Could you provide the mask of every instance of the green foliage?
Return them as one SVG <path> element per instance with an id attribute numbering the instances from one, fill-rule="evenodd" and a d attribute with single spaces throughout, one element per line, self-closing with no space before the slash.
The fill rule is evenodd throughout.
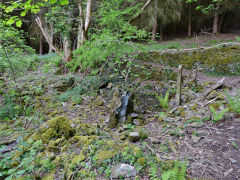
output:
<path id="1" fill-rule="evenodd" d="M 3 160 L 0 161 L 0 177 L 7 177 L 6 180 L 10 180 L 14 178 L 25 177 L 31 177 L 31 173 L 33 177 L 36 174 L 32 174 L 37 171 L 43 172 L 45 171 L 49 171 L 54 168 L 54 164 L 47 158 L 41 159 L 42 158 L 37 158 L 37 154 L 41 151 L 43 150 L 43 145 L 41 140 L 34 142 L 31 139 L 26 142 L 23 142 L 17 151 L 14 151 L 17 153 L 13 153 L 12 156 L 5 156 Z"/>
<path id="2" fill-rule="evenodd" d="M 213 106 L 211 106 L 209 107 L 211 112 L 212 112 L 213 117 L 212 121 L 213 119 L 213 122 L 217 122 L 221 120 L 225 114 L 229 111 L 229 108 L 226 108 L 219 112 L 217 112 Z"/>
<path id="3" fill-rule="evenodd" d="M 173 169 L 168 170 L 164 173 L 162 175 L 162 180 L 185 180 L 186 178 L 187 163 L 186 161 L 184 162 L 176 161 L 174 166 Z"/>
<path id="4" fill-rule="evenodd" d="M 10 92 L 10 93 L 11 94 L 7 93 L 4 95 L 3 96 L 3 104 L 4 105 L 0 106 L 0 121 L 3 120 L 9 120 L 18 116 L 22 114 L 22 110 L 21 106 L 17 105 L 16 100 L 16 93 L 14 90 Z"/>
<path id="5" fill-rule="evenodd" d="M 168 90 L 165 95 L 164 98 L 162 95 L 158 95 L 155 91 L 155 96 L 156 96 L 162 108 L 167 109 L 169 106 L 169 90 Z"/>
<path id="6" fill-rule="evenodd" d="M 111 0 L 102 2 L 99 7 L 97 13 L 97 18 L 96 20 L 100 27 L 98 30 L 94 29 L 96 31 L 91 36 L 91 41 L 86 41 L 84 45 L 77 49 L 74 53 L 74 58 L 70 65 L 73 70 L 80 68 L 84 70 L 88 68 L 96 69 L 102 66 L 102 64 L 106 63 L 105 66 L 117 70 L 114 66 L 118 66 L 119 69 L 122 64 L 127 64 L 128 69 L 131 65 L 130 60 L 134 57 L 128 55 L 140 48 L 140 45 L 136 45 L 128 41 L 134 39 L 141 39 L 147 35 L 143 30 L 138 30 L 136 26 L 132 26 L 128 21 L 133 14 L 138 10 L 138 6 L 130 7 L 124 7 L 124 3 L 127 1 L 119 0 Z"/>
<path id="7" fill-rule="evenodd" d="M 0 8 L 4 11 L 0 12 L 3 13 L 4 17 L 2 20 L 7 25 L 13 25 L 15 22 L 15 24 L 17 27 L 21 27 L 22 23 L 22 21 L 20 17 L 24 17 L 29 12 L 35 14 L 39 12 L 41 7 L 46 6 L 60 5 L 64 6 L 69 4 L 69 1 L 67 0 L 41 0 L 36 3 L 35 1 L 29 0 L 27 1 L 12 1 L 7 3 L 7 5 L 6 5 L 1 2 L 0 3 Z M 18 11 L 17 15 L 8 17 L 6 14 L 12 13 L 16 11 L 16 8 Z M 19 11 L 20 9 L 20 13 Z"/>
<path id="8" fill-rule="evenodd" d="M 236 41 L 240 43 L 240 37 L 239 36 L 235 36 L 236 40 Z"/>
<path id="9" fill-rule="evenodd" d="M 24 38 L 24 33 L 23 31 L 19 31 L 16 29 L 10 26 L 5 25 L 1 20 L 0 23 L 0 30 L 1 28 L 0 35 L 0 40 L 1 38 L 0 47 L 0 72 L 12 68 L 12 70 L 16 71 L 21 70 L 26 70 L 27 68 L 34 67 L 33 62 L 38 59 L 37 57 L 27 56 L 27 54 L 31 54 L 35 51 L 34 50 L 28 46 L 24 45 L 26 44 Z"/>
<path id="10" fill-rule="evenodd" d="M 79 82 L 77 86 L 71 89 L 69 89 L 65 92 L 57 96 L 57 100 L 64 102 L 68 101 L 69 100 L 73 102 L 78 104 L 82 102 L 82 95 L 95 95 L 96 93 L 97 90 L 98 92 L 101 83 L 102 83 L 109 78 L 105 77 L 107 78 L 101 78 L 97 76 L 87 76 Z"/>
<path id="11" fill-rule="evenodd" d="M 232 98 L 229 94 L 226 93 L 226 94 L 228 101 L 228 102 L 230 105 L 231 111 L 232 109 L 235 113 L 240 114 L 240 89 L 239 89 L 237 94 L 236 96 Z"/>

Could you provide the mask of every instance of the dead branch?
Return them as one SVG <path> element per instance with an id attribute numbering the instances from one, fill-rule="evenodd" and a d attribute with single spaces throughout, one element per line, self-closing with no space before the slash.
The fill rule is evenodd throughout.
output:
<path id="1" fill-rule="evenodd" d="M 225 77 L 223 77 L 219 82 L 208 89 L 203 93 L 203 98 L 205 98 L 209 93 L 218 88 L 222 86 L 225 79 Z"/>

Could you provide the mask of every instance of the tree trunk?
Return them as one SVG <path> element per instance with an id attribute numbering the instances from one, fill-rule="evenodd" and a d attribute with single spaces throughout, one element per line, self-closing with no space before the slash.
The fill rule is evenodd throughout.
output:
<path id="1" fill-rule="evenodd" d="M 216 12 L 214 16 L 213 25 L 213 34 L 219 33 L 218 32 L 218 24 L 219 18 L 219 14 Z"/>
<path id="2" fill-rule="evenodd" d="M 68 38 L 66 37 L 64 37 L 63 44 L 64 58 L 67 62 L 70 62 L 72 59 L 72 51 L 71 44 Z"/>
<path id="3" fill-rule="evenodd" d="M 86 13 L 85 22 L 84 19 L 84 15 L 82 7 L 82 3 L 80 2 L 78 3 L 79 11 L 79 16 L 80 22 L 78 36 L 78 40 L 77 47 L 78 49 L 81 45 L 85 44 L 84 43 L 88 38 L 87 34 L 90 26 L 91 21 L 92 9 L 92 0 L 88 0 L 87 2 Z"/>
<path id="4" fill-rule="evenodd" d="M 224 14 L 221 14 L 218 27 L 218 32 L 222 32 L 223 30 L 224 16 Z"/>
<path id="5" fill-rule="evenodd" d="M 39 43 L 39 55 L 43 55 L 43 45 L 42 36 L 40 36 Z"/>
<path id="6" fill-rule="evenodd" d="M 158 22 L 154 23 L 152 30 L 152 41 L 156 41 L 157 29 L 157 23 Z"/>
<path id="7" fill-rule="evenodd" d="M 53 43 L 54 30 L 53 23 L 50 23 L 50 39 L 52 45 Z M 53 51 L 52 46 L 49 46 L 49 53 L 52 53 Z"/>
<path id="8" fill-rule="evenodd" d="M 189 9 L 188 20 L 188 37 L 190 38 L 192 35 L 192 7 L 193 6 L 189 5 Z"/>
<path id="9" fill-rule="evenodd" d="M 66 62 L 68 62 L 68 60 L 64 58 L 66 57 L 62 56 L 61 52 L 55 47 L 51 41 L 50 35 L 44 30 L 41 19 L 40 19 L 38 16 L 35 20 L 39 27 L 41 31 L 43 36 L 44 36 L 46 40 L 49 45 L 50 47 L 51 45 L 52 50 L 56 52 L 60 57 L 62 59 Z"/>

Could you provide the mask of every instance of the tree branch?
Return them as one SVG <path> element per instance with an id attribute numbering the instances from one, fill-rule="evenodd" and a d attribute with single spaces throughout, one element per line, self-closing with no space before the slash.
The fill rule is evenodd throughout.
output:
<path id="1" fill-rule="evenodd" d="M 44 30 L 41 19 L 39 18 L 41 17 L 37 17 L 35 20 L 39 27 L 42 33 L 50 47 L 62 58 L 65 62 L 68 62 L 65 58 L 60 52 L 53 44 L 48 33 Z"/>

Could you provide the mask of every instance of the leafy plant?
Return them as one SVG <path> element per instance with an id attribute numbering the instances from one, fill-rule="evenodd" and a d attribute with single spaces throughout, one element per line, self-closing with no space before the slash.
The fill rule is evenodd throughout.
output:
<path id="1" fill-rule="evenodd" d="M 240 90 L 239 88 L 238 93 L 235 97 L 232 98 L 229 94 L 226 93 L 227 98 L 231 108 L 235 113 L 240 114 Z"/>
<path id="2" fill-rule="evenodd" d="M 169 90 L 168 90 L 165 95 L 164 98 L 162 95 L 158 95 L 155 91 L 155 96 L 156 96 L 162 108 L 163 108 L 167 109 L 169 106 Z"/>
<path id="3" fill-rule="evenodd" d="M 149 171 L 149 175 L 151 179 L 157 179 L 158 177 L 158 168 L 156 164 L 152 162 L 150 164 Z"/>
<path id="4" fill-rule="evenodd" d="M 240 37 L 239 36 L 235 36 L 237 42 L 240 42 Z"/>
<path id="5" fill-rule="evenodd" d="M 185 180 L 186 178 L 187 163 L 186 161 L 184 162 L 176 161 L 173 168 L 169 170 L 164 173 L 163 172 L 162 179 L 165 180 Z"/>
<path id="6" fill-rule="evenodd" d="M 36 175 L 33 173 L 38 170 L 45 171 L 49 171 L 53 169 L 54 168 L 54 164 L 47 158 L 45 158 L 41 159 L 37 158 L 38 151 L 39 152 L 43 150 L 43 145 L 41 140 L 34 142 L 30 139 L 28 142 L 24 141 L 16 152 L 16 154 L 12 153 L 14 154 L 11 156 L 5 156 L 3 160 L 0 161 L 0 178 L 2 177 L 6 177 L 6 180 L 10 180 L 14 178 L 17 178 L 22 177 L 27 175 L 29 178 L 29 175 Z"/>
<path id="7" fill-rule="evenodd" d="M 211 106 L 209 107 L 211 112 L 212 112 L 213 117 L 212 121 L 213 119 L 213 122 L 217 122 L 221 120 L 225 114 L 229 111 L 229 108 L 226 108 L 219 112 L 217 112 L 213 106 Z"/>

